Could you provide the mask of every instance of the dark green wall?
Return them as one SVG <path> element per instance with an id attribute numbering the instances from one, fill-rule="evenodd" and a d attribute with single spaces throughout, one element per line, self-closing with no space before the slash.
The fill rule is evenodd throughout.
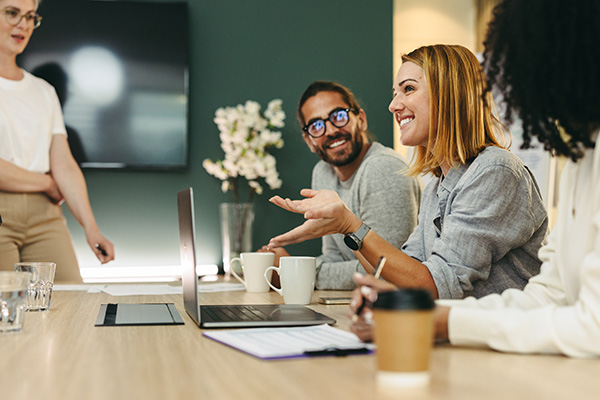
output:
<path id="1" fill-rule="evenodd" d="M 297 100 L 307 85 L 315 80 L 336 80 L 353 90 L 366 110 L 370 129 L 382 143 L 392 146 L 392 119 L 387 109 L 392 85 L 392 0 L 365 1 L 361 0 L 189 0 L 190 22 L 190 94 L 189 98 L 190 162 L 187 171 L 170 172 L 110 171 L 84 170 L 92 205 L 102 232 L 115 243 L 117 259 L 113 266 L 177 265 L 179 261 L 176 192 L 192 185 L 195 191 L 197 247 L 201 263 L 221 263 L 218 204 L 231 199 L 230 193 L 222 194 L 219 180 L 206 173 L 201 164 L 204 158 L 219 159 L 223 157 L 216 125 L 212 122 L 217 107 L 235 105 L 252 98 L 265 107 L 270 99 L 281 98 L 287 117 L 283 134 L 285 148 L 274 151 L 283 185 L 276 193 L 296 198 L 300 189 L 310 185 L 311 170 L 317 159 L 304 145 L 295 116 Z M 303 218 L 278 209 L 266 201 L 274 192 L 267 189 L 255 201 L 256 219 L 253 242 L 257 248 L 271 237 L 300 224 Z M 83 267 L 95 265 L 81 229 L 67 212 L 69 223 Z M 293 254 L 319 254 L 320 239 L 288 248 Z M 135 20 L 131 31 L 135 34 Z"/>

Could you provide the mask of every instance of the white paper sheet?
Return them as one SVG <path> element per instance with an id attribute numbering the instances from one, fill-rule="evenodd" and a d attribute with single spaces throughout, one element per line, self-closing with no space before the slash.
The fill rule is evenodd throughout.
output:
<path id="1" fill-rule="evenodd" d="M 198 283 L 198 291 L 202 293 L 203 292 L 213 292 L 232 291 L 245 290 L 244 285 L 240 283 L 228 282 L 216 282 L 212 283 Z"/>
<path id="2" fill-rule="evenodd" d="M 353 349 L 366 348 L 370 350 L 374 350 L 374 345 L 361 342 L 356 335 L 327 325 L 319 325 L 315 326 L 282 328 L 260 328 L 208 331 L 204 331 L 202 335 L 262 359 L 272 359 L 298 357 L 306 357 L 305 352 L 329 349 Z"/>
<path id="3" fill-rule="evenodd" d="M 100 292 L 103 285 L 93 285 L 93 286 L 85 284 L 54 284 L 53 287 L 53 291 L 83 291 L 90 292 L 90 290 L 96 290 L 96 292 Z"/>
<path id="4" fill-rule="evenodd" d="M 103 292 L 115 296 L 148 295 L 182 294 L 182 288 L 180 285 L 158 284 L 150 284 L 135 283 L 131 284 L 98 284 L 94 285 L 84 284 L 58 284 L 53 287 L 53 291 L 86 291 L 89 293 L 98 293 Z M 200 283 L 198 286 L 198 292 L 217 292 L 245 290 L 243 284 L 231 282 L 212 282 L 208 283 Z"/>
<path id="5" fill-rule="evenodd" d="M 115 296 L 144 295 L 154 295 L 177 294 L 182 294 L 182 286 L 174 286 L 166 284 L 135 284 L 113 284 L 101 286 L 100 290 L 105 293 Z"/>
<path id="6" fill-rule="evenodd" d="M 133 283 L 131 284 L 97 284 L 93 285 L 85 284 L 56 284 L 52 287 L 54 291 L 86 291 L 89 293 L 98 293 L 103 292 L 115 296 L 142 295 L 152 295 L 179 294 L 183 293 L 181 285 L 157 284 L 151 284 Z M 243 284 L 231 282 L 210 282 L 206 283 L 199 283 L 198 288 L 198 292 L 217 292 L 245 290 Z"/>

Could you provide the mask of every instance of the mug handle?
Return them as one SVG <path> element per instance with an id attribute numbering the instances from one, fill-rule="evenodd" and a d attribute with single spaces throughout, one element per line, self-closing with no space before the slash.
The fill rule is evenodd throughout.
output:
<path id="1" fill-rule="evenodd" d="M 273 270 L 277 272 L 280 276 L 280 268 L 272 266 L 270 266 L 265 270 L 264 275 L 265 279 L 270 287 L 282 296 L 283 296 L 282 289 L 273 286 L 269 278 L 269 271 Z"/>
<path id="2" fill-rule="evenodd" d="M 236 274 L 235 270 L 231 266 L 234 262 L 234 261 L 238 261 L 242 266 L 242 263 L 241 258 L 237 257 L 230 260 L 230 266 L 229 272 L 245 286 L 243 287 L 246 287 L 246 283 L 240 276 Z"/>

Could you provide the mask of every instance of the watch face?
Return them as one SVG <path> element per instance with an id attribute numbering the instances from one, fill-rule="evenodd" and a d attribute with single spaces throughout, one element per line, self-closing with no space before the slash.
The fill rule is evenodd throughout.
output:
<path id="1" fill-rule="evenodd" d="M 359 249 L 359 245 L 356 240 L 356 238 L 352 235 L 347 235 L 345 236 L 344 237 L 344 241 L 345 243 L 351 250 L 356 251 Z"/>

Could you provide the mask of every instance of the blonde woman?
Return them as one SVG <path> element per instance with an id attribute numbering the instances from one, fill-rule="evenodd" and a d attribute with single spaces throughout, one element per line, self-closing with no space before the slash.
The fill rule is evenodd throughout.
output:
<path id="1" fill-rule="evenodd" d="M 12 269 L 12 264 L 21 261 L 51 261 L 57 263 L 56 282 L 79 282 L 81 278 L 71 238 L 60 205 L 64 200 L 84 230 L 88 243 L 102 264 L 115 258 L 113 246 L 100 232 L 92 212 L 83 175 L 70 151 L 59 102 L 55 91 L 49 84 L 17 66 L 16 56 L 24 51 L 34 30 L 41 22 L 41 18 L 37 13 L 39 2 L 32 0 L 0 0 L 0 212 L 4 222 L 0 232 L 0 270 Z"/>
<path id="2" fill-rule="evenodd" d="M 540 264 L 537 253 L 547 233 L 547 214 L 534 177 L 518 158 L 504 148 L 502 126 L 493 114 L 493 102 L 486 88 L 485 78 L 477 58 L 463 46 L 437 45 L 422 47 L 404 56 L 393 86 L 393 98 L 389 107 L 400 127 L 402 144 L 416 148 L 410 172 L 414 175 L 432 173 L 436 178 L 426 188 L 422 198 L 417 227 L 400 250 L 388 243 L 350 211 L 333 191 L 302 190 L 303 200 L 283 199 L 277 196 L 271 199 L 273 203 L 290 211 L 304 214 L 305 224 L 272 239 L 269 246 L 282 246 L 329 234 L 343 234 L 356 249 L 357 256 L 367 271 L 371 272 L 381 256 L 388 258 L 381 277 L 399 287 L 427 287 L 435 298 L 457 299 L 469 296 L 481 297 L 490 293 L 499 293 L 508 288 L 523 288 L 530 277 L 539 272 Z"/>

